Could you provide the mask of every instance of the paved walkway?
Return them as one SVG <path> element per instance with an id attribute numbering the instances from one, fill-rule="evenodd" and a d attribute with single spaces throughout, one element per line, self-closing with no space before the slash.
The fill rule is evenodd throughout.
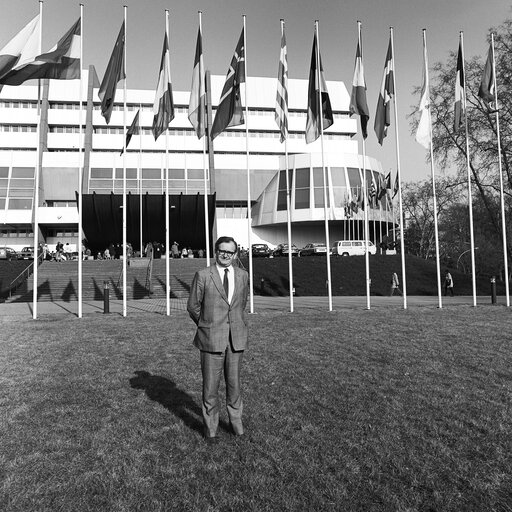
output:
<path id="1" fill-rule="evenodd" d="M 37 318 L 52 316 L 78 316 L 78 301 L 57 301 L 55 302 L 38 302 L 37 307 Z M 166 315 L 166 299 L 141 299 L 127 301 L 127 315 L 138 313 L 149 312 Z M 269 311 L 281 311 L 285 313 L 290 312 L 290 302 L 289 297 L 268 297 L 254 296 L 254 312 Z M 19 318 L 34 318 L 33 302 L 0 303 L 0 317 Z M 328 311 L 328 297 L 294 297 L 294 312 L 309 310 Z M 367 309 L 367 300 L 365 296 L 334 296 L 333 301 L 333 310 L 352 309 Z M 399 296 L 390 297 L 372 296 L 370 300 L 370 309 L 379 308 L 403 308 L 403 298 Z M 438 296 L 408 296 L 407 305 L 409 309 L 421 307 L 438 308 Z M 473 296 L 442 297 L 443 308 L 454 306 L 473 306 Z M 104 302 L 88 300 L 82 303 L 82 315 L 103 314 L 104 310 Z M 171 299 L 171 313 L 178 311 L 186 311 L 186 299 Z M 121 300 L 111 300 L 109 306 L 110 313 L 121 315 L 123 310 L 123 304 Z M 478 296 L 477 301 L 477 306 L 487 306 L 492 304 L 489 296 Z M 498 305 L 506 305 L 505 297 L 499 296 Z"/>

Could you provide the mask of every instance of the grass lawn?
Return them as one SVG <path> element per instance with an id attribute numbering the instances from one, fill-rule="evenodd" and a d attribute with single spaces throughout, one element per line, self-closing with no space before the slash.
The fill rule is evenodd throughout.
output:
<path id="1" fill-rule="evenodd" d="M 251 316 L 251 348 L 246 352 L 243 372 L 246 437 L 235 438 L 227 431 L 227 414 L 223 411 L 219 445 L 206 445 L 201 436 L 199 353 L 192 346 L 193 325 L 184 312 L 173 312 L 170 318 L 155 314 L 122 316 L 91 315 L 81 319 L 56 317 L 13 322 L 0 318 L 2 333 L 0 344 L 0 510 L 7 511 L 418 511 L 512 511 L 512 316 L 506 307 L 458 307 L 444 308 L 345 310 L 331 313 L 311 311 L 289 314 L 268 311 Z"/>

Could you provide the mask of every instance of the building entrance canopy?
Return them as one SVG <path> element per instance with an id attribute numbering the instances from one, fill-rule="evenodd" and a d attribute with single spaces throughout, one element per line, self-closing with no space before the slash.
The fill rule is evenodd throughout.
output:
<path id="1" fill-rule="evenodd" d="M 83 230 L 88 246 L 93 252 L 102 251 L 111 243 L 122 243 L 123 239 L 122 225 L 123 217 L 123 196 L 114 194 L 98 194 L 94 193 L 82 195 L 83 217 Z M 180 248 L 189 247 L 196 250 L 201 248 L 206 250 L 206 243 L 204 213 L 204 196 L 200 194 L 194 195 L 178 194 L 180 195 L 169 195 L 169 229 L 170 245 L 174 241 L 178 242 Z M 146 194 L 142 198 L 142 235 L 143 245 L 149 242 L 165 243 L 165 195 Z M 140 195 L 127 193 L 127 240 L 132 246 L 134 250 L 140 250 Z M 215 195 L 208 195 L 208 206 L 210 241 L 214 221 L 215 209 Z"/>

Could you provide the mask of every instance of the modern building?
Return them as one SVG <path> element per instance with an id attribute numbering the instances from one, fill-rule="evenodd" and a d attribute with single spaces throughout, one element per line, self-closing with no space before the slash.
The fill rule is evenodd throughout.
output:
<path id="1" fill-rule="evenodd" d="M 43 81 L 40 108 L 38 108 L 38 85 L 4 86 L 0 94 L 0 245 L 18 249 L 33 244 L 34 211 L 36 206 L 40 240 L 51 248 L 59 241 L 76 246 L 79 239 L 77 201 L 79 190 L 83 195 L 83 235 L 94 248 L 121 241 L 123 178 L 125 170 L 128 199 L 128 238 L 136 250 L 147 241 L 164 241 L 165 220 L 162 216 L 166 186 L 170 195 L 170 239 L 197 250 L 205 245 L 204 194 L 207 189 L 211 239 L 226 234 L 234 236 L 244 246 L 248 246 L 247 196 L 248 166 L 252 215 L 251 223 L 252 243 L 264 242 L 272 246 L 286 240 L 286 170 L 285 145 L 281 143 L 275 115 L 276 78 L 249 77 L 247 85 L 248 111 L 248 138 L 245 125 L 231 128 L 212 141 L 199 140 L 188 120 L 189 92 L 174 92 L 175 116 L 168 132 L 155 141 L 151 131 L 154 90 L 127 90 L 125 112 L 122 82 L 118 90 L 110 124 L 106 124 L 101 114 L 96 71 L 91 67 L 83 75 L 81 95 L 79 81 Z M 324 209 L 321 141 L 305 144 L 308 80 L 291 80 L 289 84 L 289 137 L 287 144 L 293 241 L 297 246 L 324 240 L 324 213 L 328 213 L 331 239 L 362 237 L 362 213 L 346 215 L 346 207 L 361 191 L 363 166 L 356 139 L 356 118 L 348 116 L 349 95 L 343 82 L 327 82 L 334 113 L 334 124 L 324 133 L 323 144 L 327 183 L 327 209 Z M 392 223 L 388 197 L 369 210 L 370 238 L 377 241 L 382 237 L 383 227 Z M 209 119 L 213 118 L 224 80 L 224 76 L 210 76 Z M 367 189 L 382 182 L 382 170 L 378 160 L 366 158 Z M 121 152 L 125 142 L 125 126 L 129 126 L 140 108 L 141 135 L 134 135 L 124 156 Z"/>

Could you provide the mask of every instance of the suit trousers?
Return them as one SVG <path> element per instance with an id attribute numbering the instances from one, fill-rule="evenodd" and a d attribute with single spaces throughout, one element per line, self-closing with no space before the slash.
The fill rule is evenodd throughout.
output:
<path id="1" fill-rule="evenodd" d="M 241 391 L 240 369 L 243 357 L 243 351 L 234 351 L 230 342 L 224 352 L 200 352 L 203 383 L 202 402 L 202 410 L 205 433 L 205 437 L 216 437 L 219 420 L 220 403 L 219 396 L 219 387 L 223 371 L 226 387 L 226 401 L 228 416 L 234 432 L 239 435 L 243 434 L 242 417 L 243 405 Z"/>

